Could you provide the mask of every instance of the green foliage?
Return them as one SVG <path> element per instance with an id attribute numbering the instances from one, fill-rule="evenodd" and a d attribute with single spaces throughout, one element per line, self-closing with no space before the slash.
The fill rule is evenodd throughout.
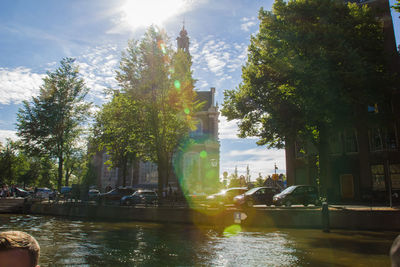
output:
<path id="1" fill-rule="evenodd" d="M 392 8 L 398 12 L 400 13 L 400 0 L 397 0 L 397 1 Z M 400 16 L 399 17 L 400 19 Z"/>
<path id="2" fill-rule="evenodd" d="M 8 139 L 4 147 L 0 145 L 0 184 L 17 184 L 24 187 L 42 186 L 53 187 L 55 174 L 54 171 L 54 164 L 46 157 L 41 157 L 30 155 L 25 151 L 20 141 L 13 141 Z"/>
<path id="3" fill-rule="evenodd" d="M 43 79 L 44 84 L 41 86 L 39 96 L 32 98 L 31 102 L 25 101 L 22 108 L 18 110 L 17 121 L 18 135 L 26 149 L 31 154 L 40 155 L 44 155 L 54 159 L 58 159 L 58 179 L 57 186 L 60 191 L 62 182 L 64 159 L 71 151 L 82 132 L 82 125 L 85 121 L 88 115 L 88 110 L 91 105 L 83 101 L 89 89 L 85 87 L 83 79 L 79 77 L 78 67 L 74 65 L 74 59 L 66 58 L 60 61 L 60 67 L 53 72 L 47 72 L 47 76 Z"/>
<path id="4" fill-rule="evenodd" d="M 168 43 L 168 38 L 165 33 L 151 26 L 140 42 L 130 41 L 127 49 L 122 55 L 120 66 L 116 78 L 123 91 L 137 103 L 140 107 L 139 117 L 141 122 L 141 133 L 139 138 L 143 144 L 147 156 L 158 165 L 159 175 L 159 191 L 167 183 L 170 173 L 173 153 L 178 149 L 181 140 L 188 136 L 189 131 L 194 128 L 194 121 L 192 116 L 197 106 L 195 102 L 194 82 L 190 68 L 191 64 L 190 56 L 182 51 L 174 53 Z"/>
<path id="5" fill-rule="evenodd" d="M 131 160 L 139 158 L 144 158 L 145 149 L 143 139 L 145 133 L 142 128 L 143 122 L 143 116 L 141 113 L 141 108 L 136 101 L 126 94 L 115 93 L 110 103 L 105 103 L 96 116 L 96 121 L 93 129 L 94 137 L 92 144 L 94 144 L 99 151 L 106 151 L 110 156 L 110 160 L 106 163 L 112 168 L 121 168 L 123 171 L 123 185 L 125 187 L 127 166 Z"/>
<path id="6" fill-rule="evenodd" d="M 324 180 L 327 169 L 327 145 L 328 133 L 333 129 L 337 131 L 363 119 L 368 104 L 382 101 L 383 96 L 390 91 L 392 80 L 385 68 L 387 57 L 384 53 L 383 28 L 375 13 L 367 5 L 347 4 L 343 1 L 315 0 L 275 0 L 272 12 L 261 9 L 259 13 L 260 25 L 259 33 L 252 37 L 248 50 L 248 60 L 242 70 L 243 81 L 237 89 L 225 91 L 225 102 L 221 113 L 230 120 L 237 119 L 241 137 L 254 136 L 259 138 L 258 144 L 282 149 L 286 143 L 292 144 L 296 141 L 311 141 L 316 148 L 319 156 L 320 172 L 318 179 Z"/>
<path id="7" fill-rule="evenodd" d="M 235 178 L 232 174 L 229 180 L 229 183 L 228 188 L 237 187 L 238 187 L 242 186 L 241 181 L 239 178 Z"/>
<path id="8" fill-rule="evenodd" d="M 260 176 L 256 178 L 256 181 L 254 185 L 256 187 L 262 187 L 264 185 L 265 179 L 261 176 L 261 172 L 259 175 Z"/>
<path id="9" fill-rule="evenodd" d="M 385 63 L 382 28 L 374 13 L 366 6 L 359 6 L 338 1 L 314 0 L 309 1 L 301 0 L 285 2 L 281 0 L 277 0 L 274 4 L 272 13 L 261 9 L 259 13 L 260 25 L 259 33 L 251 38 L 249 49 L 248 60 L 242 71 L 243 81 L 237 89 L 225 91 L 225 102 L 221 113 L 230 120 L 239 118 L 240 137 L 255 136 L 259 138 L 258 144 L 272 147 L 283 148 L 286 139 L 300 135 L 319 142 L 320 127 L 328 128 L 333 125 L 337 126 L 343 117 L 351 119 L 359 114 L 355 111 L 360 107 L 378 99 L 387 84 L 384 69 Z"/>

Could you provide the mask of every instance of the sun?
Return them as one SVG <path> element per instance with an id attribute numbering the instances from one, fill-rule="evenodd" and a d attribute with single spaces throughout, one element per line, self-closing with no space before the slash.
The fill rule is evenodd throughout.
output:
<path id="1" fill-rule="evenodd" d="M 147 27 L 152 24 L 160 26 L 167 20 L 172 17 L 180 14 L 184 12 L 188 7 L 188 1 L 182 0 L 127 0 L 122 7 L 123 16 L 122 20 L 128 24 L 131 27 L 135 28 L 143 26 Z"/>

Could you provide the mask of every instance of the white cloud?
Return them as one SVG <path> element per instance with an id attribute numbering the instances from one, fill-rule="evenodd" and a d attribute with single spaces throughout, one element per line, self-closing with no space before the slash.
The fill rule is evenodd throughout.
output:
<path id="1" fill-rule="evenodd" d="M 17 140 L 18 138 L 16 134 L 16 131 L 8 130 L 0 130 L 0 141 L 3 145 L 4 144 L 6 143 L 6 139 L 9 138 L 13 140 Z"/>
<path id="2" fill-rule="evenodd" d="M 90 89 L 89 96 L 90 100 L 95 100 L 97 99 L 104 100 L 105 97 L 103 93 L 106 88 L 114 88 L 118 85 L 114 77 L 119 62 L 120 50 L 114 45 L 105 45 L 87 49 L 82 55 L 78 56 L 76 62 L 79 66 L 80 73 L 84 79 L 87 87 Z M 32 96 L 35 96 L 39 93 L 40 87 L 43 83 L 43 78 L 47 75 L 33 72 L 31 69 L 21 66 L 13 69 L 7 68 L 0 68 L 0 104 L 18 104 L 25 100 L 29 101 Z M 53 71 L 58 67 L 58 63 L 49 62 L 44 70 Z"/>
<path id="3" fill-rule="evenodd" d="M 225 116 L 220 116 L 219 129 L 219 138 L 222 139 L 239 139 L 239 137 L 237 135 L 239 131 L 238 129 L 237 122 L 236 120 L 228 121 Z"/>
<path id="4" fill-rule="evenodd" d="M 27 100 L 38 93 L 40 87 L 43 83 L 42 79 L 44 75 L 36 73 L 33 73 L 31 69 L 24 67 L 18 67 L 13 69 L 5 68 L 0 68 L 0 104 L 20 104 L 23 100 Z"/>
<path id="5" fill-rule="evenodd" d="M 239 129 L 237 125 L 238 120 L 234 120 L 228 121 L 226 117 L 224 116 L 220 116 L 219 119 L 219 138 L 222 139 L 242 139 L 237 136 L 239 132 Z M 248 137 L 245 139 L 256 139 L 256 137 Z"/>
<path id="6" fill-rule="evenodd" d="M 251 30 L 249 29 L 258 24 L 258 21 L 256 17 L 251 17 L 249 18 L 245 17 L 241 19 L 242 24 L 241 25 L 241 29 L 247 32 Z"/>
<path id="7" fill-rule="evenodd" d="M 79 70 L 85 81 L 86 85 L 90 90 L 89 95 L 90 100 L 97 100 L 104 101 L 105 97 L 104 90 L 108 88 L 117 88 L 117 83 L 115 79 L 115 71 L 118 67 L 120 55 L 120 49 L 114 45 L 105 45 L 103 46 L 98 46 L 94 48 L 87 49 L 82 55 L 78 56 L 77 60 L 77 64 L 79 64 Z"/>
<path id="8" fill-rule="evenodd" d="M 247 57 L 247 44 L 243 43 L 231 43 L 217 38 L 213 36 L 208 36 L 200 42 L 196 40 L 192 40 L 193 46 L 192 44 L 191 54 L 193 59 L 194 73 L 195 78 L 199 80 L 207 80 L 210 84 L 210 80 L 214 80 L 213 85 L 217 87 L 220 87 L 224 81 L 233 79 L 231 73 L 235 72 L 239 72 Z M 214 75 L 214 78 L 210 78 L 210 74 Z"/>

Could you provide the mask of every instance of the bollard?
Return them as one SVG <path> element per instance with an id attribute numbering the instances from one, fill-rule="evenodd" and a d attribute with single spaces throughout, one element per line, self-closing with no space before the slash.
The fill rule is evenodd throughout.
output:
<path id="1" fill-rule="evenodd" d="M 322 218 L 322 228 L 323 232 L 327 232 L 326 233 L 330 232 L 329 214 L 328 202 L 323 202 L 322 205 L 322 214 L 321 212 Z"/>

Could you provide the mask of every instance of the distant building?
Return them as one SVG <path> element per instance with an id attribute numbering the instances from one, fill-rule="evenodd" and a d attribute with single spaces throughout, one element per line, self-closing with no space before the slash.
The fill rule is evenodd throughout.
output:
<path id="1" fill-rule="evenodd" d="M 344 130 L 330 133 L 328 167 L 326 181 L 321 181 L 326 188 L 328 201 L 366 201 L 370 203 L 374 201 L 387 201 L 391 192 L 400 191 L 400 152 L 399 148 L 400 140 L 400 96 L 398 91 L 386 97 L 387 101 L 383 103 L 371 103 L 371 106 L 365 107 L 364 114 L 366 119 L 354 123 Z M 298 139 L 295 143 L 286 143 L 286 164 L 288 185 L 299 184 L 316 184 L 317 170 L 315 166 L 316 160 L 315 149 L 308 141 Z M 390 66 L 393 72 L 400 72 L 399 56 L 397 52 L 389 3 L 387 0 L 372 0 L 370 1 L 357 1 L 361 4 L 366 3 L 380 11 L 384 29 L 386 51 L 390 53 Z"/>
<path id="2" fill-rule="evenodd" d="M 197 129 L 190 133 L 190 138 L 185 146 L 183 151 L 175 154 L 173 159 L 174 163 L 174 169 L 168 183 L 171 187 L 175 188 L 179 187 L 178 183 L 184 186 L 184 190 L 202 192 L 205 190 L 211 190 L 214 185 L 219 181 L 219 161 L 220 145 L 218 137 L 218 130 L 219 114 L 218 107 L 215 102 L 215 88 L 212 87 L 209 91 L 196 91 L 197 95 L 197 100 L 204 103 L 201 109 L 194 116 L 197 122 Z M 158 179 L 157 165 L 152 162 L 139 162 L 136 167 L 131 164 L 127 174 L 126 185 L 134 187 L 139 185 L 145 187 L 157 187 Z M 109 185 L 113 188 L 122 186 L 122 178 L 117 168 L 110 170 L 104 163 L 108 160 L 108 156 L 106 152 L 99 152 L 94 156 L 95 167 L 97 171 L 98 183 L 98 187 L 103 190 Z M 189 38 L 184 27 L 183 27 L 177 40 L 178 49 L 181 49 L 189 54 Z M 137 171 L 138 180 L 134 180 L 134 171 Z"/>

